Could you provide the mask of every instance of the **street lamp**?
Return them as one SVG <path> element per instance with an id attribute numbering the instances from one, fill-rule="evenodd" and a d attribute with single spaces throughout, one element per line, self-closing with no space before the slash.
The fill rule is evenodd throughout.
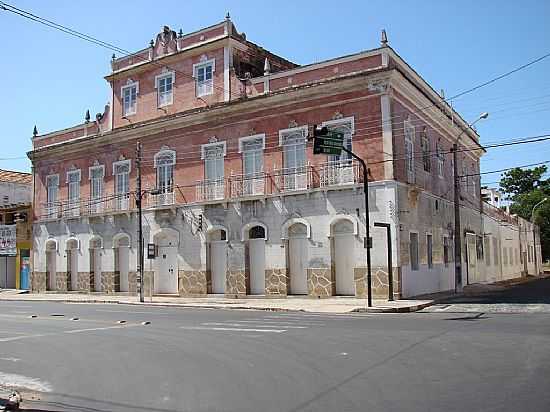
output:
<path id="1" fill-rule="evenodd" d="M 451 150 L 453 154 L 454 189 L 454 211 L 455 223 L 454 227 L 455 265 L 455 292 L 458 291 L 459 287 L 462 283 L 462 264 L 461 237 L 460 206 L 459 202 L 460 196 L 460 189 L 458 173 L 458 159 L 457 155 L 459 139 L 464 133 L 480 120 L 485 119 L 489 116 L 489 112 L 483 112 L 471 123 L 459 133 Z"/>
<path id="2" fill-rule="evenodd" d="M 543 204 L 543 203 L 549 199 L 546 197 L 541 200 L 541 201 L 534 205 L 531 215 L 531 219 L 533 234 L 533 254 L 535 266 L 535 275 L 539 275 L 538 268 L 538 264 L 536 254 L 536 231 L 534 219 L 535 217 L 535 212 L 536 208 Z"/>

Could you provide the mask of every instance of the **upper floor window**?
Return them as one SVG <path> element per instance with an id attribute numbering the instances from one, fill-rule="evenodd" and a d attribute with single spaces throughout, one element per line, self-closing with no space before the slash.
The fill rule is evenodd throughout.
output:
<path id="1" fill-rule="evenodd" d="M 48 204 L 52 204 L 56 202 L 57 202 L 58 198 L 59 180 L 59 175 L 55 174 L 56 175 L 50 175 L 46 177 L 46 190 L 47 188 L 46 196 L 46 200 Z"/>
<path id="2" fill-rule="evenodd" d="M 224 159 L 226 152 L 226 147 L 225 142 L 204 144 L 202 147 L 202 158 L 205 162 L 205 180 L 210 182 L 223 181 L 224 177 Z"/>
<path id="3" fill-rule="evenodd" d="M 410 119 L 407 119 L 404 124 L 405 146 L 405 163 L 407 175 L 407 179 L 409 183 L 415 183 L 414 154 L 414 149 L 415 129 Z"/>
<path id="4" fill-rule="evenodd" d="M 340 132 L 344 134 L 344 142 L 343 147 L 352 152 L 352 137 L 354 133 L 354 117 L 348 117 L 340 119 L 328 121 L 322 123 L 322 127 L 327 127 L 330 131 Z M 330 155 L 328 158 L 329 162 L 350 163 L 352 159 L 351 154 L 346 152 L 342 151 L 340 155 Z"/>
<path id="5" fill-rule="evenodd" d="M 265 144 L 265 134 L 259 134 L 239 139 L 239 150 L 242 154 L 243 170 L 244 177 L 241 190 L 243 195 L 249 195 L 262 194 L 264 191 L 264 180 L 263 176 L 264 166 L 263 159 Z"/>
<path id="6" fill-rule="evenodd" d="M 436 150 L 437 158 L 437 162 L 438 176 L 443 178 L 444 174 L 444 163 L 445 157 L 440 142 L 438 142 Z"/>
<path id="7" fill-rule="evenodd" d="M 429 140 L 425 128 L 422 132 L 421 141 L 422 151 L 423 167 L 424 171 L 429 172 L 431 172 L 431 158 Z"/>
<path id="8" fill-rule="evenodd" d="M 77 202 L 80 198 L 80 183 L 81 175 L 80 170 L 73 170 L 67 172 L 68 196 L 69 202 Z"/>
<path id="9" fill-rule="evenodd" d="M 157 91 L 157 103 L 159 107 L 162 107 L 173 103 L 173 87 L 175 80 L 175 72 L 171 72 L 167 73 L 164 73 L 155 77 L 155 84 Z"/>
<path id="10" fill-rule="evenodd" d="M 136 113 L 137 109 L 137 95 L 139 92 L 139 86 L 138 82 L 133 82 L 129 80 L 126 85 L 121 88 L 121 94 L 123 102 L 123 114 L 124 116 L 128 115 L 132 115 Z"/>
<path id="11" fill-rule="evenodd" d="M 104 168 L 103 164 L 97 166 L 93 166 L 89 168 L 90 191 L 90 195 L 91 199 L 96 200 L 101 199 L 103 195 Z"/>
<path id="12" fill-rule="evenodd" d="M 195 79 L 196 85 L 196 96 L 198 97 L 211 94 L 213 93 L 213 73 L 215 70 L 215 59 L 205 60 L 199 63 L 193 65 L 193 74 Z"/>
<path id="13" fill-rule="evenodd" d="M 115 193 L 115 205 L 116 209 L 121 210 L 128 210 L 129 206 L 129 194 L 130 190 L 129 183 L 129 176 L 131 169 L 131 165 L 130 160 L 121 160 L 114 163 L 113 164 L 114 185 Z"/>
<path id="14" fill-rule="evenodd" d="M 157 176 L 156 180 L 157 184 L 157 188 L 163 193 L 172 192 L 174 187 L 174 166 L 176 162 L 176 155 L 175 151 L 171 150 L 162 150 L 155 155 L 154 160 L 154 165 L 156 169 Z"/>

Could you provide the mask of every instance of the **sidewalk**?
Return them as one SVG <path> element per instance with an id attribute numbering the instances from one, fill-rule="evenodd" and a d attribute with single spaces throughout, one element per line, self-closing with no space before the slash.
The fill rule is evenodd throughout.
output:
<path id="1" fill-rule="evenodd" d="M 161 306 L 196 308 L 223 309 L 242 309 L 280 311 L 297 311 L 327 313 L 355 313 L 359 312 L 380 313 L 402 313 L 418 311 L 433 304 L 433 300 L 428 299 L 416 300 L 398 300 L 390 302 L 386 300 L 373 300 L 373 307 L 368 309 L 366 299 L 360 299 L 353 297 L 334 297 L 319 299 L 304 297 L 271 298 L 259 297 L 235 298 L 226 298 L 222 296 L 213 296 L 194 298 L 171 296 L 156 296 L 152 298 L 146 298 L 144 303 L 140 303 L 137 296 L 113 294 L 108 295 L 102 294 L 65 293 L 19 293 L 15 291 L 7 291 L 0 294 L 0 301 L 37 301 L 83 303 L 104 303 Z"/>

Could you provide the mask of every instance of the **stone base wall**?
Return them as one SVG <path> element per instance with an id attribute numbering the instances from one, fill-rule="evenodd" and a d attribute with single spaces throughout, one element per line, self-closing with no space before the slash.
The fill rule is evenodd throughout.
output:
<path id="1" fill-rule="evenodd" d="M 272 296 L 287 296 L 288 290 L 288 277 L 286 269 L 265 269 L 265 294 Z"/>
<path id="2" fill-rule="evenodd" d="M 115 289 L 115 285 L 114 280 L 115 276 L 114 272 L 110 272 L 104 271 L 102 272 L 101 281 L 101 289 L 102 293 L 114 293 Z"/>
<path id="3" fill-rule="evenodd" d="M 78 278 L 77 285 L 78 291 L 89 292 L 90 292 L 90 273 L 88 272 L 78 272 Z"/>
<path id="4" fill-rule="evenodd" d="M 154 272 L 152 271 L 144 271 L 144 296 L 150 297 L 154 292 Z"/>
<path id="5" fill-rule="evenodd" d="M 329 268 L 308 268 L 307 273 L 308 295 L 312 297 L 320 298 L 333 296 L 335 293 L 335 283 L 333 277 L 332 270 Z"/>
<path id="6" fill-rule="evenodd" d="M 387 268 L 374 268 L 371 270 L 372 288 L 372 294 L 373 298 L 388 299 L 388 277 Z M 367 267 L 359 267 L 354 269 L 354 274 L 356 293 L 356 297 L 367 298 Z M 393 267 L 393 290 L 394 298 L 396 299 L 400 298 L 399 268 Z"/>
<path id="7" fill-rule="evenodd" d="M 129 272 L 128 273 L 128 293 L 134 295 L 137 293 L 137 272 L 135 271 L 131 271 Z"/>
<path id="8" fill-rule="evenodd" d="M 56 286 L 55 290 L 65 292 L 69 289 L 67 288 L 69 281 L 67 272 L 58 272 L 56 273 L 55 282 L 55 286 Z"/>
<path id="9" fill-rule="evenodd" d="M 205 271 L 187 271 L 183 270 L 179 272 L 179 295 L 188 297 L 205 296 L 207 293 L 207 279 Z"/>
<path id="10" fill-rule="evenodd" d="M 33 272 L 31 273 L 30 282 L 30 288 L 31 292 L 39 293 L 45 291 L 46 291 L 47 282 L 46 279 L 46 272 Z"/>
<path id="11" fill-rule="evenodd" d="M 245 296 L 247 292 L 246 281 L 246 274 L 244 270 L 236 270 L 232 271 L 227 271 L 226 276 L 226 290 L 225 295 L 228 297 L 234 297 Z"/>

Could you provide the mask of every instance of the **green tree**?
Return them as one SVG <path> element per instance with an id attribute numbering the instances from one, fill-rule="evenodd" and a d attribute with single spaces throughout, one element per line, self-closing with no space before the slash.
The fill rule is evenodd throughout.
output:
<path id="1" fill-rule="evenodd" d="M 524 170 L 517 168 L 511 170 L 503 174 L 500 183 L 500 188 L 511 202 L 510 209 L 511 213 L 516 214 L 527 220 L 531 221 L 532 215 L 533 207 L 545 198 L 549 199 L 536 209 L 534 218 L 535 222 L 540 228 L 542 256 L 544 261 L 550 259 L 550 179 L 544 177 L 547 171 L 547 166 L 541 166 L 528 170 Z"/>

